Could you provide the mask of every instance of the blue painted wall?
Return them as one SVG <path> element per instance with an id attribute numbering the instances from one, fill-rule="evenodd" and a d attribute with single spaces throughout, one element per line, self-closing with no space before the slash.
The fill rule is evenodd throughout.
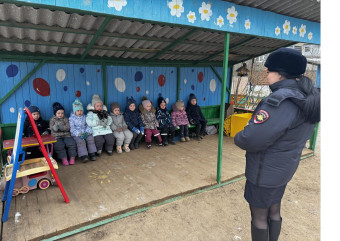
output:
<path id="1" fill-rule="evenodd" d="M 27 106 L 36 105 L 40 108 L 42 118 L 48 120 L 53 114 L 52 105 L 56 100 L 64 106 L 67 117 L 72 110 L 72 103 L 78 96 L 86 109 L 87 104 L 91 102 L 92 95 L 98 93 L 103 100 L 104 94 L 102 70 L 100 65 L 56 64 L 45 64 L 5 101 L 0 107 L 0 112 L 1 116 L 0 123 L 16 123 L 18 109 Z M 177 69 L 174 67 L 146 67 L 124 66 L 107 66 L 107 81 L 108 103 L 118 102 L 123 110 L 125 109 L 127 96 L 132 96 L 136 99 L 137 104 L 141 103 L 142 96 L 147 96 L 157 107 L 157 97 L 162 96 L 168 100 L 168 108 L 171 109 L 171 106 L 176 102 L 177 84 Z M 180 97 L 186 104 L 189 94 L 193 93 L 197 96 L 199 105 L 203 106 L 220 104 L 221 92 L 221 84 L 214 72 L 209 67 L 205 68 L 191 68 L 180 68 Z M 35 67 L 38 63 L 20 62 L 0 62 L 0 99 L 6 95 L 9 91 Z M 222 66 L 215 69 L 222 77 Z"/>
<path id="2" fill-rule="evenodd" d="M 197 0 L 133 0 L 71 0 L 24 0 L 22 1 L 12 1 L 15 3 L 22 4 L 22 2 L 36 3 L 67 8 L 79 9 L 129 18 L 190 26 L 200 27 L 210 29 L 275 38 L 278 39 L 284 39 L 293 41 L 320 44 L 320 23 L 307 21 L 257 9 L 238 5 L 228 2 L 220 0 L 199 1 Z M 203 14 L 203 10 L 207 10 L 207 14 Z"/>

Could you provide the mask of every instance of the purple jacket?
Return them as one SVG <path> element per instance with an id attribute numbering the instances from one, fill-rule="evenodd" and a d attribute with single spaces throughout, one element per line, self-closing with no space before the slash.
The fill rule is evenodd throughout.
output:
<path id="1" fill-rule="evenodd" d="M 183 111 L 179 111 L 176 106 L 175 103 L 172 107 L 172 111 L 173 110 L 171 114 L 172 122 L 174 126 L 188 125 L 189 123 L 185 109 Z"/>

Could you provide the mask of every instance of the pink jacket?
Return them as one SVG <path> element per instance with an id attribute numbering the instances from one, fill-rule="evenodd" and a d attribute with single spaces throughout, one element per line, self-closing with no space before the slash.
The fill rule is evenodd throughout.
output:
<path id="1" fill-rule="evenodd" d="M 176 107 L 175 103 L 172 107 L 172 111 L 173 110 L 171 114 L 172 122 L 174 126 L 188 125 L 189 123 L 185 109 L 183 111 L 179 111 Z"/>

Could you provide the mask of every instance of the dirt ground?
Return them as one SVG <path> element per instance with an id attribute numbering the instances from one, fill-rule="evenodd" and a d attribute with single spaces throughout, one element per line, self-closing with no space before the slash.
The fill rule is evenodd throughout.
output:
<path id="1" fill-rule="evenodd" d="M 225 186 L 181 199 L 165 205 L 153 208 L 145 212 L 133 215 L 70 237 L 63 240 L 117 240 L 121 241 L 148 240 L 205 240 L 247 241 L 251 240 L 250 231 L 250 214 L 248 206 L 243 197 L 245 179 Z M 313 241 L 320 240 L 320 141 L 318 141 L 316 156 L 302 160 L 298 169 L 292 180 L 288 185 L 282 203 L 282 212 L 283 224 L 280 239 L 280 241 Z"/>

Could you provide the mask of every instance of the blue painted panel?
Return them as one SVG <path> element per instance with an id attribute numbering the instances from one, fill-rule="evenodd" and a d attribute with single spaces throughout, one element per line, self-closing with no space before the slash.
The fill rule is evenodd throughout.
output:
<path id="1" fill-rule="evenodd" d="M 211 68 L 194 68 L 189 67 L 185 68 L 181 68 L 180 96 L 180 97 L 184 102 L 186 104 L 188 100 L 190 93 L 194 93 L 197 98 L 198 105 L 203 106 L 215 105 L 219 105 L 221 101 L 221 83 Z M 223 67 L 219 67 L 215 68 L 218 73 L 222 78 L 222 73 Z M 228 94 L 225 101 L 228 102 Z M 228 74 L 230 74 L 230 70 L 229 68 Z"/>
<path id="2" fill-rule="evenodd" d="M 101 13 L 109 14 L 129 18 L 145 20 L 190 26 L 200 27 L 210 29 L 268 37 L 308 43 L 320 44 L 320 23 L 312 22 L 286 16 L 253 8 L 237 5 L 226 1 L 218 0 L 203 1 L 191 0 L 178 1 L 178 0 L 157 1 L 151 0 L 123 0 L 119 1 L 113 0 L 86 0 L 78 1 L 58 0 L 54 1 L 26 0 L 22 0 L 28 2 L 32 2 L 69 8 L 73 8 Z M 209 14 L 204 14 L 202 10 L 207 10 Z M 303 34 L 300 34 L 300 28 L 303 29 Z M 13 1 L 13 3 L 18 2 L 18 4 L 23 1 Z M 190 15 L 195 15 L 191 19 Z"/>
<path id="3" fill-rule="evenodd" d="M 149 97 L 155 107 L 157 107 L 157 100 L 160 95 L 165 99 L 169 99 L 168 109 L 176 102 L 176 68 L 172 67 L 148 67 L 126 66 L 107 66 L 107 76 L 108 98 L 108 108 L 110 108 L 110 103 L 115 102 L 119 103 L 122 111 L 124 111 L 126 106 L 126 97 L 133 96 L 137 103 L 139 105 L 143 96 Z M 165 85 L 160 86 L 158 79 L 160 79 L 160 83 Z M 161 75 L 165 76 L 163 79 Z"/>
<path id="4" fill-rule="evenodd" d="M 321 67 L 319 64 L 317 67 L 316 80 L 315 87 L 320 88 L 321 88 Z"/>
<path id="5" fill-rule="evenodd" d="M 1 123 L 15 123 L 18 109 L 26 106 L 35 105 L 40 107 L 42 119 L 49 120 L 53 114 L 52 104 L 57 101 L 61 103 L 64 107 L 66 116 L 69 116 L 72 109 L 72 103 L 77 97 L 82 101 L 86 113 L 86 105 L 91 102 L 93 94 L 99 94 L 102 99 L 104 98 L 103 93 L 102 70 L 100 65 L 55 64 L 54 64 L 45 64 L 1 105 Z M 176 101 L 177 79 L 177 69 L 174 67 L 149 67 L 127 66 L 107 66 L 107 76 L 108 108 L 110 108 L 110 103 L 115 102 L 119 103 L 123 112 L 125 108 L 127 96 L 133 96 L 137 102 L 137 105 L 141 103 L 141 98 L 146 95 L 153 103 L 156 108 L 159 95 L 168 100 L 168 106 L 169 110 Z M 198 99 L 198 104 L 203 106 L 220 104 L 221 92 L 221 84 L 214 72 L 209 68 L 181 68 L 180 98 L 187 102 L 190 93 L 195 93 Z M 0 79 L 0 83 L 3 88 L 0 88 L 0 93 L 2 98 L 9 91 L 37 65 L 36 63 L 14 62 L 0 62 L 0 68 L 3 78 Z M 7 71 L 11 77 L 8 77 L 6 71 L 11 64 L 16 65 L 18 69 L 12 67 L 12 71 Z M 34 87 L 34 83 L 37 78 L 44 79 Z M 43 97 L 42 95 L 48 87 L 51 91 Z M 222 77 L 222 66 L 216 69 Z"/>

